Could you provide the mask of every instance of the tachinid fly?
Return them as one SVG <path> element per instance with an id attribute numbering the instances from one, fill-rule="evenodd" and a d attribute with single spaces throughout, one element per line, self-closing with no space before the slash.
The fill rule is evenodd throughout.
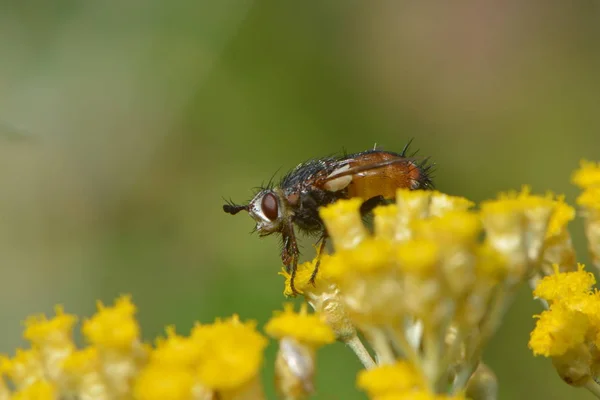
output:
<path id="1" fill-rule="evenodd" d="M 291 276 L 291 288 L 295 294 L 294 281 L 299 256 L 299 252 L 295 233 L 295 226 L 306 234 L 319 234 L 320 252 L 324 249 L 328 235 L 319 215 L 318 209 L 339 200 L 358 197 L 364 200 L 360 213 L 367 214 L 377 206 L 395 198 L 396 190 L 400 188 L 417 189 L 431 189 L 433 185 L 431 179 L 432 164 L 425 159 L 418 162 L 413 158 L 416 153 L 407 156 L 410 141 L 400 154 L 376 149 L 353 154 L 310 160 L 300 164 L 285 176 L 278 185 L 271 185 L 261 189 L 248 204 L 240 205 L 230 202 L 222 207 L 225 212 L 234 215 L 243 210 L 248 212 L 256 222 L 256 230 L 261 237 L 275 233 L 281 234 L 283 243 L 281 258 Z M 318 262 L 310 280 L 315 280 L 318 269 Z"/>

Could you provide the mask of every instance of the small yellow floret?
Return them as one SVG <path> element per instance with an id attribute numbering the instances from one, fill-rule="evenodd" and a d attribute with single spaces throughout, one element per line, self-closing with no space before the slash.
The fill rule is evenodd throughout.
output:
<path id="1" fill-rule="evenodd" d="M 550 193 L 545 196 L 532 195 L 530 187 L 525 184 L 520 192 L 514 191 L 500 193 L 497 200 L 492 200 L 483 202 L 481 208 L 484 213 L 493 212 L 524 212 L 539 208 L 553 209 L 555 205 L 554 196 Z"/>
<path id="2" fill-rule="evenodd" d="M 344 217 L 350 214 L 358 213 L 363 202 L 363 200 L 359 198 L 353 198 L 351 199 L 343 199 L 336 202 L 330 205 L 320 208 L 319 212 L 321 217 L 324 219 L 334 219 Z"/>
<path id="3" fill-rule="evenodd" d="M 66 358 L 63 363 L 63 367 L 66 373 L 73 375 L 79 375 L 81 376 L 96 371 L 99 366 L 98 350 L 94 347 L 87 347 L 87 348 L 75 351 Z"/>
<path id="4" fill-rule="evenodd" d="M 457 196 L 453 196 L 442 193 L 437 191 L 433 191 L 431 198 L 430 210 L 431 216 L 440 216 L 448 212 L 455 211 L 466 211 L 475 205 L 473 202 L 463 197 Z"/>
<path id="5" fill-rule="evenodd" d="M 390 205 L 380 206 L 376 207 L 373 211 L 374 219 L 374 226 L 375 236 L 382 238 L 386 238 L 390 239 L 394 238 L 396 230 L 398 209 L 395 204 L 388 204 Z"/>
<path id="6" fill-rule="evenodd" d="M 564 201 L 564 196 L 559 196 L 556 201 L 554 211 L 550 219 L 546 235 L 547 238 L 558 235 L 565 230 L 568 223 L 574 219 L 575 215 L 575 209 L 566 203 Z"/>
<path id="7" fill-rule="evenodd" d="M 25 326 L 24 337 L 36 345 L 41 345 L 62 344 L 66 341 L 70 341 L 73 327 L 78 319 L 73 315 L 65 314 L 61 306 L 56 306 L 56 317 L 49 319 L 43 315 L 29 317 L 25 322 Z"/>
<path id="8" fill-rule="evenodd" d="M 320 216 L 323 221 L 332 240 L 336 250 L 352 248 L 367 236 L 368 232 L 362 221 L 362 217 L 359 211 L 363 201 L 357 198 L 346 200 L 340 200 L 332 204 L 319 209 Z"/>
<path id="9" fill-rule="evenodd" d="M 197 342 L 190 338 L 181 336 L 176 334 L 174 325 L 166 328 L 167 338 L 161 338 L 156 340 L 156 347 L 151 353 L 151 362 L 163 365 L 178 366 L 190 366 L 196 363 L 200 358 L 202 352 L 202 348 Z"/>
<path id="10" fill-rule="evenodd" d="M 82 331 L 87 340 L 94 345 L 123 350 L 129 349 L 139 339 L 140 331 L 139 325 L 134 316 L 136 309 L 129 296 L 121 296 L 115 303 L 114 307 L 106 307 L 102 303 L 98 302 L 98 312 L 90 319 L 83 323 Z"/>
<path id="11" fill-rule="evenodd" d="M 401 270 L 424 277 L 428 277 L 435 273 L 439 258 L 439 247 L 434 241 L 422 239 L 413 239 L 399 244 L 396 248 L 396 258 L 400 266 Z"/>
<path id="12" fill-rule="evenodd" d="M 591 188 L 586 188 L 584 192 L 576 199 L 577 204 L 588 209 L 595 211 L 600 211 L 600 187 L 589 187 Z"/>
<path id="13" fill-rule="evenodd" d="M 438 241 L 442 244 L 463 244 L 474 243 L 478 237 L 481 231 L 481 222 L 477 214 L 466 211 L 450 211 L 439 217 L 430 218 L 425 220 L 418 220 L 413 223 L 416 237 L 434 240 Z"/>
<path id="14" fill-rule="evenodd" d="M 588 318 L 581 312 L 570 309 L 559 303 L 555 303 L 550 309 L 545 311 L 540 315 L 534 317 L 538 318 L 536 325 L 530 336 L 529 346 L 535 355 L 542 355 L 546 357 L 560 356 L 566 353 L 567 351 L 584 342 L 589 326 Z"/>
<path id="15" fill-rule="evenodd" d="M 576 170 L 573 174 L 571 179 L 573 183 L 581 188 L 587 188 L 595 186 L 600 186 L 600 163 L 596 162 L 590 162 L 583 159 L 580 163 L 580 168 Z"/>
<path id="16" fill-rule="evenodd" d="M 39 380 L 13 394 L 12 400 L 56 400 L 58 397 L 58 391 L 52 383 L 43 380 Z"/>
<path id="17" fill-rule="evenodd" d="M 489 244 L 482 244 L 477 248 L 476 253 L 477 258 L 476 265 L 476 272 L 479 277 L 489 278 L 495 281 L 499 281 L 507 275 L 508 271 L 506 258 Z"/>
<path id="18" fill-rule="evenodd" d="M 357 376 L 357 386 L 371 397 L 394 393 L 398 393 L 410 391 L 423 388 L 425 384 L 423 377 L 418 372 L 411 364 L 405 361 L 400 361 L 391 365 L 381 365 L 375 368 L 367 370 L 361 370 Z"/>
<path id="19" fill-rule="evenodd" d="M 368 238 L 352 249 L 340 252 L 337 255 L 343 258 L 343 262 L 352 270 L 360 274 L 365 273 L 373 273 L 391 267 L 391 252 L 392 250 L 391 243 L 387 240 L 375 238 Z"/>
<path id="20" fill-rule="evenodd" d="M 431 197 L 434 192 L 427 190 L 398 189 L 396 193 L 396 203 L 399 213 L 407 217 L 412 218 L 424 217 L 428 215 Z"/>
<path id="21" fill-rule="evenodd" d="M 286 337 L 290 337 L 294 338 L 299 342 L 315 347 L 321 346 L 325 344 L 332 343 L 335 339 L 335 335 L 329 326 L 316 314 L 308 314 L 307 311 L 306 303 L 303 303 L 299 313 L 294 312 L 294 306 L 290 302 L 284 305 L 284 312 L 276 312 L 275 316 L 271 318 L 265 327 L 265 332 L 270 336 L 279 339 Z"/>
<path id="22" fill-rule="evenodd" d="M 15 355 L 12 359 L 2 358 L 1 363 L 1 370 L 14 382 L 17 387 L 26 386 L 32 382 L 43 379 L 45 375 L 44 366 L 43 368 L 41 356 L 37 348 L 24 350 L 22 349 L 17 349 Z"/>
<path id="23" fill-rule="evenodd" d="M 578 264 L 578 270 L 570 272 L 559 272 L 559 265 L 553 265 L 554 275 L 550 275 L 543 278 L 538 284 L 533 293 L 535 297 L 541 298 L 551 302 L 562 299 L 567 299 L 573 295 L 589 293 L 596 280 L 593 274 L 586 271 L 583 264 Z"/>
<path id="24" fill-rule="evenodd" d="M 263 360 L 263 351 L 267 344 L 267 339 L 256 331 L 254 321 L 242 323 L 236 315 L 224 321 L 218 320 L 213 324 L 195 327 L 192 336 L 202 347 L 202 356 L 197 372 L 198 379 L 206 387 L 213 390 L 228 390 L 237 388 L 248 382 L 257 375 Z"/>
<path id="25" fill-rule="evenodd" d="M 320 262 L 319 273 L 316 275 L 315 282 L 316 283 L 323 279 L 325 271 L 323 266 L 327 265 L 327 261 L 330 256 L 317 254 L 317 255 L 313 260 L 297 265 L 296 273 L 294 281 L 294 287 L 297 293 L 303 294 L 308 290 L 313 289 L 314 285 L 310 282 L 317 263 Z M 284 295 L 287 297 L 295 295 L 291 288 L 291 273 L 287 271 L 284 266 L 279 274 L 285 278 L 285 282 Z"/>
<path id="26" fill-rule="evenodd" d="M 134 398 L 140 400 L 184 400 L 193 399 L 192 390 L 194 383 L 194 376 L 191 370 L 182 367 L 178 367 L 152 363 L 141 371 L 134 384 Z"/>

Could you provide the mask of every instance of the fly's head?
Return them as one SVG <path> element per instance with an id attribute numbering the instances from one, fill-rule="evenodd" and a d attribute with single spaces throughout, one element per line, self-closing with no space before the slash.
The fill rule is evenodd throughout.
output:
<path id="1" fill-rule="evenodd" d="M 227 213 L 234 215 L 242 211 L 247 211 L 251 217 L 255 220 L 256 224 L 255 230 L 261 236 L 266 236 L 276 232 L 281 232 L 285 227 L 288 222 L 290 217 L 287 204 L 283 198 L 283 193 L 278 188 L 269 188 L 265 189 L 261 189 L 247 205 L 239 205 L 231 203 L 223 205 L 223 210 Z"/>

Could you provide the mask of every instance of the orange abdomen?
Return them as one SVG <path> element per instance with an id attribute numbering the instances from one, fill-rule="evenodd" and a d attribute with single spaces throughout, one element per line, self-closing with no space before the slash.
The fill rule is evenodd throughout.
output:
<path id="1" fill-rule="evenodd" d="M 353 174 L 351 183 L 347 187 L 348 197 L 359 197 L 366 200 L 379 195 L 389 199 L 396 197 L 396 190 L 400 188 L 405 188 L 409 189 L 413 188 L 413 182 L 417 182 L 420 176 L 421 172 L 417 165 L 408 160 Z M 400 155 L 384 152 L 374 152 L 360 155 L 354 158 L 350 163 L 351 168 L 358 166 L 369 165 L 382 162 L 393 159 L 397 159 Z"/>

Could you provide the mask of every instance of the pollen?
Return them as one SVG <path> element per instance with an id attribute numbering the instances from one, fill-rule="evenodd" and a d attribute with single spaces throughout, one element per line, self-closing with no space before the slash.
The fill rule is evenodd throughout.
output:
<path id="1" fill-rule="evenodd" d="M 554 275 L 550 275 L 543 278 L 539 283 L 533 292 L 534 296 L 551 302 L 562 299 L 567 299 L 574 295 L 590 293 L 592 286 L 596 283 L 596 279 L 592 273 L 585 271 L 584 264 L 578 264 L 578 271 L 566 272 L 559 272 L 559 265 L 553 265 Z"/>
<path id="2" fill-rule="evenodd" d="M 535 327 L 530 336 L 529 346 L 535 355 L 542 355 L 546 357 L 559 356 L 564 354 L 569 350 L 584 342 L 589 326 L 588 318 L 582 312 L 571 310 L 559 303 L 557 303 L 537 317 L 538 319 Z"/>
<path id="3" fill-rule="evenodd" d="M 83 324 L 82 331 L 87 340 L 92 344 L 108 348 L 120 349 L 125 350 L 131 348 L 134 342 L 139 339 L 140 329 L 138 323 L 134 317 L 136 310 L 129 296 L 121 296 L 115 303 L 114 307 L 106 307 L 102 303 L 98 303 L 98 310 L 97 314 Z"/>
<path id="4" fill-rule="evenodd" d="M 218 390 L 231 390 L 241 386 L 249 381 L 258 374 L 263 361 L 263 351 L 267 344 L 266 338 L 256 331 L 256 325 L 253 321 L 242 323 L 236 315 L 223 321 L 217 320 L 214 324 L 195 328 L 192 336 L 202 347 L 202 358 L 197 370 L 197 376 L 200 382 L 209 389 Z"/>
<path id="5" fill-rule="evenodd" d="M 402 393 L 424 388 L 425 382 L 423 378 L 418 372 L 413 365 L 405 361 L 399 361 L 390 365 L 381 365 L 373 369 L 360 371 L 357 377 L 357 386 L 371 397 L 375 397 L 395 393 Z"/>
<path id="6" fill-rule="evenodd" d="M 303 303 L 299 312 L 294 312 L 293 304 L 288 303 L 284 305 L 284 312 L 277 312 L 265 326 L 265 332 L 270 336 L 279 339 L 286 337 L 290 337 L 294 338 L 299 342 L 303 343 L 315 348 L 335 341 L 335 336 L 333 331 L 323 320 L 318 314 L 308 314 L 306 304 Z"/>
<path id="7" fill-rule="evenodd" d="M 600 186 L 600 162 L 593 162 L 582 160 L 580 163 L 580 168 L 574 172 L 571 179 L 573 183 L 583 189 Z"/>

